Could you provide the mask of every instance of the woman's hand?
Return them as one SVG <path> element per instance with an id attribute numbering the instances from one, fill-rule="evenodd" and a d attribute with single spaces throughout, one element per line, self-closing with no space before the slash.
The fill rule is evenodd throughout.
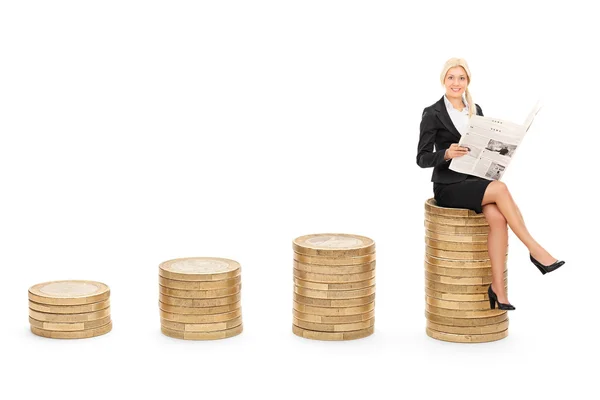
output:
<path id="1" fill-rule="evenodd" d="M 469 151 L 468 147 L 463 147 L 458 145 L 458 143 L 453 143 L 446 151 L 444 157 L 445 161 L 453 158 L 460 157 L 466 155 Z"/>

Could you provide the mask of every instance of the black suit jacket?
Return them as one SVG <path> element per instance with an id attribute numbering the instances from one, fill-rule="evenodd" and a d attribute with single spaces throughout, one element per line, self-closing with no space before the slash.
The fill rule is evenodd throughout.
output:
<path id="1" fill-rule="evenodd" d="M 423 168 L 434 167 L 431 180 L 433 182 L 446 184 L 459 182 L 465 180 L 469 175 L 456 172 L 448 169 L 451 160 L 444 160 L 445 151 L 453 143 L 458 143 L 461 137 L 461 135 L 455 127 L 449 115 L 444 101 L 444 96 L 434 104 L 424 109 L 420 126 L 420 137 L 418 145 L 418 151 L 416 160 L 418 165 Z M 483 116 L 481 108 L 476 103 L 476 109 L 477 115 Z"/>

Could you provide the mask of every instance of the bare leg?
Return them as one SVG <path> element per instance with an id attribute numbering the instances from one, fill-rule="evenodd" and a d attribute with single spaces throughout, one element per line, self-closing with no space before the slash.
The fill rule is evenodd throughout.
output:
<path id="1" fill-rule="evenodd" d="M 515 234 L 528 249 L 532 256 L 544 265 L 549 265 L 557 261 L 556 258 L 552 257 L 540 244 L 536 242 L 528 231 L 522 216 L 507 187 L 503 182 L 497 181 L 493 181 L 488 186 L 486 190 L 482 201 L 482 205 L 495 203 L 498 208 L 506 220 L 511 229 Z"/>
<path id="2" fill-rule="evenodd" d="M 492 267 L 492 289 L 496 294 L 500 303 L 509 303 L 505 289 L 504 274 L 506 258 L 506 254 L 508 243 L 508 235 L 507 222 L 497 206 L 494 204 L 488 204 L 483 207 L 483 213 L 490 227 L 487 244 Z"/>

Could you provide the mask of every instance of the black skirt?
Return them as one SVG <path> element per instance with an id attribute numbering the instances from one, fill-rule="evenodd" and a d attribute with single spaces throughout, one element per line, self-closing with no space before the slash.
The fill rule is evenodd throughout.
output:
<path id="1" fill-rule="evenodd" d="M 451 184 L 446 184 L 434 183 L 434 197 L 438 206 L 452 208 L 461 208 L 473 210 L 477 213 L 482 213 L 482 201 L 486 188 L 492 181 L 474 176 L 470 176 L 463 181 Z"/>

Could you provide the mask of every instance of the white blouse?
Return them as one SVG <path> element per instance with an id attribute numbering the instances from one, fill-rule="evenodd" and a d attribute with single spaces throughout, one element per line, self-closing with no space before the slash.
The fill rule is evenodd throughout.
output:
<path id="1" fill-rule="evenodd" d="M 457 111 L 444 94 L 444 101 L 449 115 L 454 125 L 460 134 L 462 135 L 466 133 L 468 126 L 469 117 L 468 115 L 469 107 L 465 99 L 463 97 L 463 102 L 465 106 L 462 111 Z"/>

